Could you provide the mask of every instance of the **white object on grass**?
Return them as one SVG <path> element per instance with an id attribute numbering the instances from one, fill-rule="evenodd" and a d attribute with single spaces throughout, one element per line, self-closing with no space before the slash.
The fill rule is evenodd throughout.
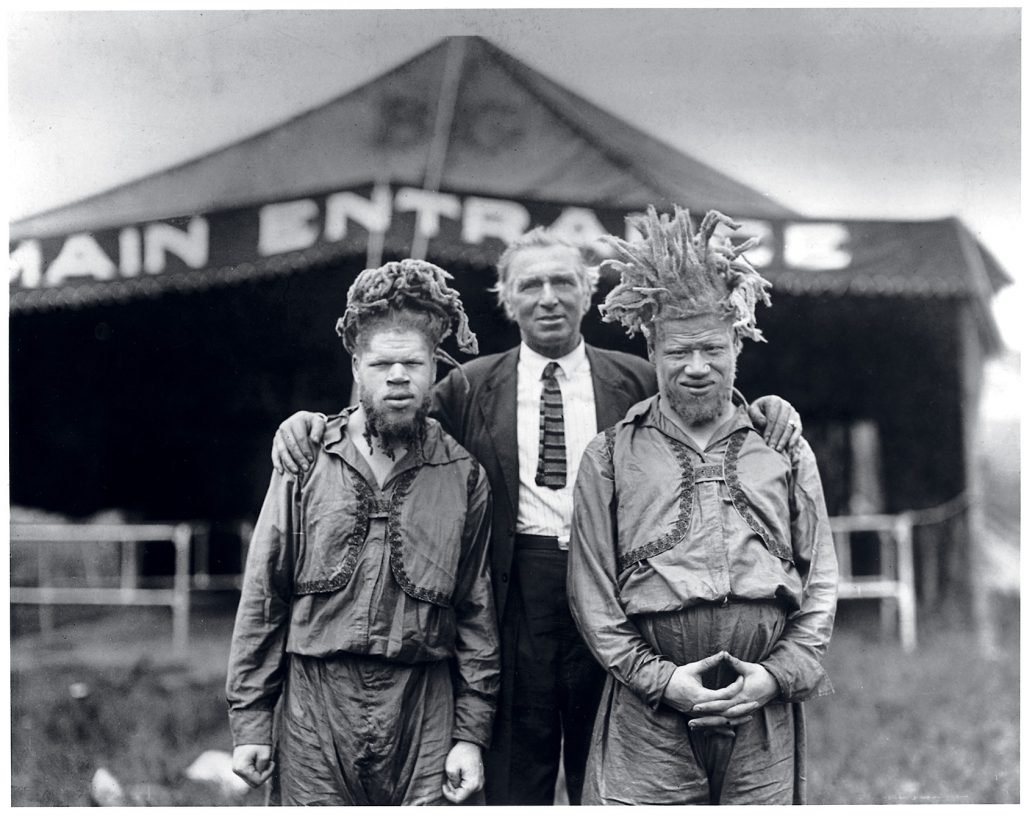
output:
<path id="1" fill-rule="evenodd" d="M 127 802 L 123 788 L 110 772 L 102 767 L 96 770 L 92 779 L 90 791 L 93 802 L 98 806 L 107 807 L 125 806 Z"/>
<path id="2" fill-rule="evenodd" d="M 249 791 L 249 786 L 232 770 L 232 757 L 229 753 L 218 750 L 208 750 L 201 753 L 191 765 L 185 770 L 185 775 L 189 780 L 206 782 L 215 785 L 227 796 L 238 797 L 243 795 Z"/>

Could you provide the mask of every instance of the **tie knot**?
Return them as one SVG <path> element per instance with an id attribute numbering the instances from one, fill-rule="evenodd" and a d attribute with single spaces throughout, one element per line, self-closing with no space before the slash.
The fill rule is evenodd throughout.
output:
<path id="1" fill-rule="evenodd" d="M 551 361 L 545 367 L 542 374 L 542 379 L 545 380 L 554 379 L 560 370 L 560 366 L 557 362 Z"/>

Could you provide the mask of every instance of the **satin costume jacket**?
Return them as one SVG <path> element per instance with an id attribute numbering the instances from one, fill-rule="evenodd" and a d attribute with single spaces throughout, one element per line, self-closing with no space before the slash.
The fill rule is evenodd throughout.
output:
<path id="1" fill-rule="evenodd" d="M 275 473 L 251 541 L 230 658 L 227 690 L 234 743 L 270 744 L 273 712 L 285 675 L 287 653 L 323 658 L 342 652 L 412 664 L 453 659 L 455 706 L 454 738 L 488 746 L 498 686 L 498 640 L 487 554 L 490 513 L 488 480 L 476 460 L 429 418 L 422 449 L 409 449 L 381 489 L 345 434 L 349 410 L 330 419 L 315 465 L 300 479 Z M 349 584 L 360 560 L 386 561 L 385 581 L 401 588 L 382 596 L 383 605 L 371 612 L 351 602 L 362 599 Z M 387 527 L 377 555 L 364 554 L 371 519 L 382 519 Z"/>

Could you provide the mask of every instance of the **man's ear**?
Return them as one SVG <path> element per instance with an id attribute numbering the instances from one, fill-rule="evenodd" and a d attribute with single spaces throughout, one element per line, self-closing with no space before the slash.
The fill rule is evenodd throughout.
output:
<path id="1" fill-rule="evenodd" d="M 358 367 L 359 363 L 358 358 L 358 354 L 353 353 L 352 357 L 351 364 L 353 379 L 354 384 L 358 385 L 359 380 L 358 375 Z"/>

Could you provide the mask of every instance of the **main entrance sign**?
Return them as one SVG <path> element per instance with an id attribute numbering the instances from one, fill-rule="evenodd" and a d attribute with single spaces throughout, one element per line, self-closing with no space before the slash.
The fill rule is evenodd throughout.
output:
<path id="1" fill-rule="evenodd" d="M 273 272 L 276 262 L 295 265 L 295 254 L 311 254 L 310 258 L 363 252 L 375 246 L 387 249 L 387 257 L 408 253 L 416 236 L 429 248 L 427 255 L 445 259 L 463 257 L 481 264 L 492 263 L 508 243 L 535 225 L 543 224 L 570 239 L 588 243 L 606 232 L 629 236 L 628 211 L 504 199 L 426 190 L 409 186 L 367 185 L 357 188 L 243 208 L 182 216 L 61 236 L 23 238 L 9 248 L 12 304 L 16 295 L 42 290 L 195 274 L 206 271 L 243 270 Z M 758 267 L 784 266 L 796 270 L 840 270 L 851 265 L 850 231 L 841 223 L 744 220 L 741 214 L 731 214 L 744 224 L 733 238 L 736 242 L 755 234 L 762 244 L 747 256 Z"/>

